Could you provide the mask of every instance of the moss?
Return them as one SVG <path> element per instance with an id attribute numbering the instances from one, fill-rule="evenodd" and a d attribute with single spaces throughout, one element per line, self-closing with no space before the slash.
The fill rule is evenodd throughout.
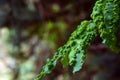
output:
<path id="1" fill-rule="evenodd" d="M 120 14 L 119 11 L 120 11 L 119 8 L 120 10 L 119 6 L 120 2 L 119 0 L 101 0 L 97 1 L 93 9 L 93 11 L 91 15 L 92 18 L 96 25 L 98 25 L 98 29 L 100 34 L 100 36 L 103 40 L 103 44 L 104 44 L 110 48 L 117 53 L 120 51 L 120 50 L 117 44 L 117 39 L 116 35 L 115 35 L 119 25 L 119 17 L 120 19 L 119 14 Z"/>
<path id="2" fill-rule="evenodd" d="M 120 50 L 117 44 L 117 39 L 116 34 L 118 30 L 119 29 L 120 29 L 119 25 L 120 7 L 120 1 L 118 0 L 98 0 L 95 5 L 92 12 L 91 16 L 93 20 L 87 21 L 83 21 L 71 35 L 68 41 L 64 46 L 60 47 L 56 53 L 53 58 L 48 60 L 46 65 L 43 68 L 40 74 L 35 79 L 35 80 L 39 80 L 47 74 L 51 73 L 52 71 L 55 67 L 58 60 L 60 59 L 63 66 L 73 66 L 73 72 L 79 71 L 81 69 L 85 59 L 87 51 L 87 49 L 91 42 L 93 41 L 99 31 L 100 36 L 103 40 L 103 44 L 104 44 L 110 48 L 117 53 L 119 53 L 120 51 Z"/>

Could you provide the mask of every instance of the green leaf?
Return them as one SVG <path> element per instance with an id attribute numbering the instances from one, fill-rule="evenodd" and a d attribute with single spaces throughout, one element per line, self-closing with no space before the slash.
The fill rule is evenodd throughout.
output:
<path id="1" fill-rule="evenodd" d="M 86 55 L 85 54 L 81 52 L 82 53 L 76 54 L 76 62 L 74 67 L 73 68 L 73 73 L 74 73 L 80 70 L 81 69 L 85 59 Z"/>

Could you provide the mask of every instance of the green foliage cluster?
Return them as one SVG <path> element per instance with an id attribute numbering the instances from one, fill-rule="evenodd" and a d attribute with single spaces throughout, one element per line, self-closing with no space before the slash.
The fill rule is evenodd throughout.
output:
<path id="1" fill-rule="evenodd" d="M 93 13 L 91 15 L 92 18 L 95 23 L 96 24 L 100 34 L 100 36 L 103 40 L 103 43 L 107 46 L 111 48 L 111 49 L 117 53 L 120 51 L 120 50 L 117 44 L 117 40 L 116 35 L 115 35 L 118 28 L 119 28 L 119 24 L 120 12 L 119 13 L 120 9 L 120 0 L 100 0 L 98 1 L 97 1 L 93 9 Z"/>
<path id="2" fill-rule="evenodd" d="M 51 73 L 53 69 L 54 69 L 56 65 L 58 60 L 61 60 L 61 62 L 63 65 L 64 66 L 73 66 L 73 72 L 76 72 L 80 70 L 84 62 L 86 56 L 87 50 L 87 49 L 90 44 L 94 39 L 96 36 L 96 35 L 100 34 L 100 36 L 103 40 L 103 44 L 104 44 L 110 48 L 117 53 L 119 53 L 120 51 L 119 47 L 117 43 L 117 39 L 116 34 L 118 29 L 120 29 L 119 25 L 120 11 L 119 13 L 120 5 L 120 0 L 98 0 L 95 5 L 92 12 L 91 17 L 94 20 L 87 21 L 83 21 L 71 35 L 71 36 L 66 44 L 58 49 L 58 51 L 57 51 L 52 59 L 48 59 L 47 62 L 47 63 L 43 68 L 41 72 L 35 79 L 35 80 L 39 80 L 47 74 Z"/>

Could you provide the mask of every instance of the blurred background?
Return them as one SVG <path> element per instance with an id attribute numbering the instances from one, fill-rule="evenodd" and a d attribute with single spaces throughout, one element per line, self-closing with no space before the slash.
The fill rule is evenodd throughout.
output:
<path id="1" fill-rule="evenodd" d="M 34 77 L 40 72 L 42 67 L 45 63 L 47 58 L 51 58 L 59 47 L 65 44 L 69 37 L 71 33 L 75 30 L 77 26 L 81 21 L 86 20 L 91 20 L 90 15 L 92 11 L 92 9 L 96 0 L 0 0 L 0 80 L 33 80 Z M 58 63 L 57 66 L 53 72 L 42 79 L 43 80 L 120 80 L 120 55 L 116 54 L 102 44 L 101 45 L 102 40 L 100 39 L 99 34 L 88 49 L 88 52 L 87 57 L 85 63 L 80 71 L 75 74 L 72 74 L 72 69 L 71 67 L 65 68 L 64 69 L 60 63 Z M 117 35 L 119 40 L 118 44 L 120 44 L 120 32 L 118 32 Z"/>

